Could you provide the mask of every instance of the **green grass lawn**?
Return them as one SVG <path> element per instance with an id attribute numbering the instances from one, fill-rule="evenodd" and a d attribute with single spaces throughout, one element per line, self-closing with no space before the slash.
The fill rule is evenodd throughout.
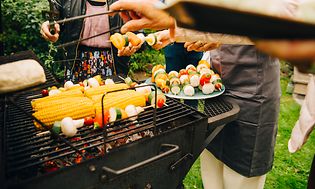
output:
<path id="1" fill-rule="evenodd" d="M 281 78 L 281 86 L 283 93 L 280 106 L 279 126 L 276 145 L 275 151 L 275 155 L 274 164 L 272 171 L 268 173 L 265 186 L 265 189 L 305 189 L 307 185 L 307 180 L 311 164 L 315 151 L 315 132 L 312 133 L 309 139 L 302 149 L 294 154 L 290 154 L 287 149 L 287 144 L 290 137 L 291 131 L 295 124 L 297 120 L 299 115 L 300 107 L 294 100 L 291 95 L 286 94 L 285 91 L 288 81 L 289 80 L 285 78 Z M 187 189 L 199 189 L 203 188 L 202 183 L 200 172 L 200 163 L 198 159 L 195 163 L 190 171 L 184 180 L 184 184 Z"/>

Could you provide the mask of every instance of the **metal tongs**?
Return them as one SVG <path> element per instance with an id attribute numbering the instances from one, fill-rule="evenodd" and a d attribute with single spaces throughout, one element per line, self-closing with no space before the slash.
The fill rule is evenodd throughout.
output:
<path id="1" fill-rule="evenodd" d="M 99 13 L 90 14 L 86 15 L 82 15 L 69 18 L 61 19 L 63 20 L 53 21 L 49 22 L 49 25 L 52 26 L 55 24 L 62 24 L 73 21 L 90 17 L 93 17 L 103 15 L 111 14 L 121 12 L 123 12 L 123 10 L 118 10 L 116 11 L 107 11 Z M 107 31 L 85 38 L 72 41 L 62 44 L 56 46 L 56 48 L 61 48 L 75 44 L 79 43 L 79 42 L 83 41 L 100 36 L 106 34 L 110 32 L 115 31 L 121 28 L 121 24 L 120 26 L 115 27 Z"/>

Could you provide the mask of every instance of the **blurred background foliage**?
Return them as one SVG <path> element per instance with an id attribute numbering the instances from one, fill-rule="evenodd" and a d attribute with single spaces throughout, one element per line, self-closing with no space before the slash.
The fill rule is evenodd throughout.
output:
<path id="1" fill-rule="evenodd" d="M 40 24 L 45 21 L 42 15 L 42 10 L 49 10 L 49 5 L 48 0 L 1 0 L 2 22 L 3 32 L 0 36 L 0 40 L 4 46 L 4 54 L 7 55 L 18 52 L 28 50 L 32 50 L 41 60 L 60 82 L 62 79 L 64 70 L 62 63 L 53 63 L 57 56 L 57 50 L 53 44 L 46 41 L 40 36 Z M 130 73 L 141 71 L 150 72 L 150 68 L 157 63 L 165 63 L 163 51 L 156 51 L 150 47 L 146 47 L 145 50 L 132 56 L 130 62 Z M 145 33 L 152 33 L 152 30 L 145 30 Z"/>

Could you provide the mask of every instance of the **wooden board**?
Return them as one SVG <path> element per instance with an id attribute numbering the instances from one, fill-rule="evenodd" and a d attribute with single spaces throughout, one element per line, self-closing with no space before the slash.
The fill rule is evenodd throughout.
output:
<path id="1" fill-rule="evenodd" d="M 260 13 L 229 8 L 221 6 L 215 5 L 209 1 L 202 1 L 198 2 L 197 0 L 179 0 L 163 9 L 171 14 L 177 21 L 177 25 L 183 27 L 207 32 L 231 34 L 236 35 L 247 36 L 252 38 L 277 39 L 306 39 L 315 38 L 315 23 L 304 22 L 291 19 L 281 18 Z"/>

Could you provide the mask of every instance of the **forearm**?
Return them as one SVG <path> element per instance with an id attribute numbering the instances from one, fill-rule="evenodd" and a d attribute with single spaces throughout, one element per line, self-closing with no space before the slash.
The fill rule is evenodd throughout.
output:
<path id="1" fill-rule="evenodd" d="M 178 42 L 193 42 L 197 41 L 208 42 L 214 42 L 222 44 L 236 44 L 249 45 L 253 45 L 252 41 L 246 37 L 237 36 L 222 34 L 218 34 L 205 32 L 201 32 L 178 27 L 176 28 L 175 37 L 175 41 Z"/>

